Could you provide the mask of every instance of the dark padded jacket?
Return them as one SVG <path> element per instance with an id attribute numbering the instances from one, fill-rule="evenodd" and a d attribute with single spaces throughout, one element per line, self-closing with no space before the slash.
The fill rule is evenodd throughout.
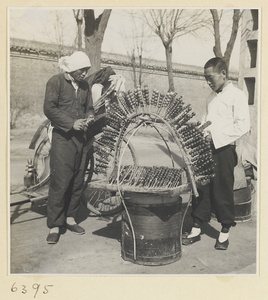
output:
<path id="1" fill-rule="evenodd" d="M 79 82 L 79 87 L 77 91 L 77 94 L 71 82 L 68 78 L 65 73 L 61 73 L 53 76 L 47 83 L 44 104 L 44 112 L 46 116 L 51 122 L 52 126 L 57 129 L 63 130 L 65 132 L 69 132 L 72 128 L 76 120 L 86 118 L 90 115 L 94 115 L 93 103 L 90 89 L 87 81 Z"/>

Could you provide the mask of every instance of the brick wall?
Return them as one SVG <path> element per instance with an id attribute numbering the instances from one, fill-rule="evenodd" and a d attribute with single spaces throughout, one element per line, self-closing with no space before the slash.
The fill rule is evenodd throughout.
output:
<path id="1" fill-rule="evenodd" d="M 36 114 L 42 116 L 45 87 L 47 80 L 58 71 L 57 63 L 53 60 L 37 59 L 35 57 L 19 56 L 10 56 L 10 102 L 17 100 L 31 103 L 31 113 Z"/>
<path id="2" fill-rule="evenodd" d="M 44 96 L 46 83 L 48 79 L 59 71 L 57 65 L 57 59 L 53 57 L 31 54 L 27 54 L 15 51 L 10 54 L 10 99 L 11 103 L 16 100 L 30 102 L 31 104 L 31 109 L 25 112 L 18 122 L 19 126 L 38 126 L 44 118 L 43 107 Z M 205 102 L 210 90 L 204 79 L 201 72 L 202 68 L 196 68 L 196 72 L 191 65 L 188 72 L 187 66 L 183 66 L 183 71 L 174 70 L 174 83 L 178 96 L 183 96 L 185 102 L 191 104 L 193 110 L 196 114 L 196 120 L 199 120 L 205 111 Z M 168 88 L 168 82 L 167 73 L 163 68 L 156 65 L 149 68 L 144 68 L 143 73 L 143 84 L 147 84 L 150 90 L 156 89 L 162 92 L 167 92 Z M 131 67 L 127 64 L 121 64 L 111 60 L 110 64 L 104 62 L 102 65 L 105 66 L 109 65 L 114 69 L 117 74 L 121 74 L 126 80 L 126 90 L 133 90 L 133 83 Z M 235 85 L 238 82 L 234 81 Z"/>
<path id="3" fill-rule="evenodd" d="M 11 55 L 10 62 L 10 102 L 17 100 L 31 103 L 31 110 L 25 111 L 24 114 L 39 115 L 43 120 L 43 105 L 45 89 L 45 86 L 48 79 L 59 71 L 55 60 L 43 59 L 28 56 Z M 183 95 L 186 103 L 191 103 L 194 112 L 196 112 L 198 118 L 203 114 L 205 109 L 204 102 L 209 91 L 209 90 L 202 76 L 194 76 L 174 74 L 174 78 L 175 88 L 179 95 Z M 148 85 L 150 90 L 157 89 L 161 92 L 166 92 L 168 89 L 168 80 L 166 72 L 156 71 L 151 71 L 145 70 L 143 74 L 143 83 Z M 126 90 L 133 90 L 133 85 L 132 74 L 130 68 L 121 66 L 111 65 L 115 72 L 122 75 L 126 80 Z M 25 125 L 38 125 L 36 124 L 28 124 L 30 121 L 27 116 L 27 121 Z M 20 127 L 24 125 L 22 121 L 19 120 Z"/>

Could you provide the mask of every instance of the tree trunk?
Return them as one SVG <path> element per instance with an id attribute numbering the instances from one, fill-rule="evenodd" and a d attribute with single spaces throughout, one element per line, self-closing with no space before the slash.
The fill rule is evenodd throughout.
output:
<path id="1" fill-rule="evenodd" d="M 234 46 L 238 31 L 240 16 L 240 10 L 238 9 L 234 9 L 233 18 L 232 30 L 230 38 L 227 44 L 226 50 L 224 54 L 224 59 L 228 67 L 229 65 L 231 56 Z"/>
<path id="2" fill-rule="evenodd" d="M 142 54 L 140 54 L 139 57 L 139 86 L 142 86 Z"/>
<path id="3" fill-rule="evenodd" d="M 100 70 L 101 66 L 101 49 L 102 41 L 99 40 L 97 35 L 93 35 L 95 36 L 87 37 L 85 42 L 86 52 L 89 57 L 91 63 L 90 74 L 92 74 L 97 71 Z"/>
<path id="4" fill-rule="evenodd" d="M 132 51 L 131 60 L 131 64 L 133 72 L 133 74 L 134 88 L 138 87 L 137 86 L 136 72 L 136 68 L 135 55 L 134 50 Z"/>
<path id="5" fill-rule="evenodd" d="M 223 58 L 222 52 L 221 49 L 220 31 L 220 23 L 217 10 L 216 9 L 212 9 L 210 10 L 212 15 L 213 20 L 214 36 L 215 44 L 213 48 L 213 51 L 216 57 L 220 57 Z"/>
<path id="6" fill-rule="evenodd" d="M 91 74 L 99 70 L 101 66 L 101 48 L 105 31 L 106 29 L 111 12 L 111 9 L 105 9 L 101 15 L 95 20 L 94 10 L 90 9 L 84 9 L 85 31 L 85 46 L 86 52 L 90 59 L 91 63 L 91 67 L 90 72 Z"/>
<path id="7" fill-rule="evenodd" d="M 172 43 L 168 43 L 170 44 L 165 45 L 166 60 L 168 76 L 169 87 L 169 91 L 175 91 L 174 86 L 174 82 L 172 70 Z"/>
<path id="8" fill-rule="evenodd" d="M 73 13 L 76 20 L 77 26 L 77 40 L 78 50 L 81 51 L 82 49 L 82 31 L 83 15 L 84 15 L 83 10 L 80 9 L 76 10 L 74 8 Z"/>
<path id="9" fill-rule="evenodd" d="M 81 51 L 82 49 L 82 21 L 77 21 L 78 33 L 78 50 Z"/>

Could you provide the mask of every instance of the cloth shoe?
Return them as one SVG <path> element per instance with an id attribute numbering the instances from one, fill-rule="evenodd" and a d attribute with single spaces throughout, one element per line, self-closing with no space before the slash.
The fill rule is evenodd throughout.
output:
<path id="1" fill-rule="evenodd" d="M 192 237 L 188 237 L 188 235 L 190 234 L 186 233 L 182 235 L 182 244 L 188 246 L 186 245 L 190 245 L 196 242 L 201 240 L 201 232 L 199 235 Z"/>
<path id="2" fill-rule="evenodd" d="M 83 228 L 77 224 L 69 225 L 71 224 L 66 223 L 66 228 L 72 232 L 76 234 L 77 234 L 81 235 L 85 233 L 85 232 L 84 228 Z"/>
<path id="3" fill-rule="evenodd" d="M 229 241 L 228 239 L 223 242 L 220 242 L 219 239 L 217 239 L 215 245 L 215 249 L 218 250 L 226 250 L 228 249 Z"/>
<path id="4" fill-rule="evenodd" d="M 46 239 L 48 244 L 55 244 L 57 243 L 59 239 L 60 233 L 58 233 L 52 232 L 54 233 L 49 233 L 47 237 L 47 239 Z"/>

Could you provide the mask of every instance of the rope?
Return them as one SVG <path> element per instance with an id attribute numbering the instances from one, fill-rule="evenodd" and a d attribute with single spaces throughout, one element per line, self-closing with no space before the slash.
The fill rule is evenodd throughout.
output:
<path id="1" fill-rule="evenodd" d="M 189 199 L 187 203 L 187 205 L 183 215 L 181 224 L 180 233 L 180 245 L 182 245 L 182 233 L 184 220 L 189 207 L 191 202 L 192 202 L 192 198 L 193 194 L 192 189 L 190 192 Z"/>

